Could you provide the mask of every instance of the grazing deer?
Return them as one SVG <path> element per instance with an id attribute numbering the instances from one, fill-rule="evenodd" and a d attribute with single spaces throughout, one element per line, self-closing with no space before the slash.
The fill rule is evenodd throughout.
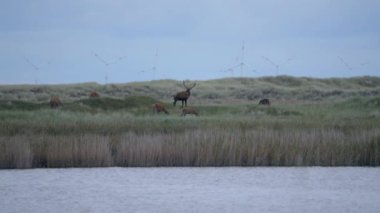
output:
<path id="1" fill-rule="evenodd" d="M 270 106 L 270 100 L 268 99 L 262 99 L 259 101 L 259 105 L 265 105 Z"/>
<path id="2" fill-rule="evenodd" d="M 50 107 L 53 108 L 57 108 L 62 105 L 62 104 L 58 96 L 52 96 L 50 100 Z"/>
<path id="3" fill-rule="evenodd" d="M 153 111 L 154 113 L 158 113 L 163 112 L 166 114 L 170 114 L 169 113 L 166 109 L 164 104 L 160 103 L 156 103 L 152 105 Z"/>
<path id="4" fill-rule="evenodd" d="M 198 111 L 197 113 L 196 109 L 192 108 L 184 108 L 183 107 L 181 116 L 186 116 L 188 114 L 192 114 L 198 116 L 199 116 Z"/>
<path id="5" fill-rule="evenodd" d="M 191 95 L 190 90 L 196 86 L 196 83 L 195 83 L 191 86 L 190 87 L 186 86 L 185 81 L 183 81 L 183 85 L 186 90 L 187 91 L 182 91 L 177 93 L 177 94 L 173 96 L 174 99 L 173 106 L 175 106 L 177 101 L 181 101 L 182 103 L 182 109 L 183 107 L 185 102 L 185 106 L 187 106 L 187 100 L 190 96 Z"/>
<path id="6" fill-rule="evenodd" d="M 96 92 L 94 91 L 90 93 L 89 97 L 92 98 L 96 98 L 101 96 Z"/>

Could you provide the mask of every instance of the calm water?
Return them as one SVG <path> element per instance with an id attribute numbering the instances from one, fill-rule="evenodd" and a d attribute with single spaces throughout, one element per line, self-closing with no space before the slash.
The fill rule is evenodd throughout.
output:
<path id="1" fill-rule="evenodd" d="M 380 168 L 324 168 L 316 167 L 294 168 L 233 168 L 105 168 L 83 169 L 43 169 L 21 170 L 0 170 L 0 212 L 319 212 L 380 212 Z"/>

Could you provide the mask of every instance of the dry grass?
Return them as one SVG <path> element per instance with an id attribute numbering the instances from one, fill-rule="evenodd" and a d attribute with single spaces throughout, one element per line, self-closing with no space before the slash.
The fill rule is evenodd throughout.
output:
<path id="1" fill-rule="evenodd" d="M 97 135 L 67 136 L 58 136 L 60 137 L 44 135 L 31 135 L 27 136 L 1 137 L 0 140 L 0 168 L 21 168 L 44 167 L 93 167 L 112 166 L 113 164 L 109 140 L 107 137 Z"/>
<path id="2" fill-rule="evenodd" d="M 0 140 L 0 168 L 31 168 L 33 165 L 33 153 L 30 146 L 30 142 L 27 137 L 23 136 L 16 136 L 7 138 L 1 137 Z"/>
<path id="3" fill-rule="evenodd" d="M 62 167 L 130 166 L 262 166 L 380 166 L 380 129 L 377 128 L 347 132 L 339 129 L 304 129 L 290 131 L 286 129 L 254 129 L 244 130 L 235 128 L 231 129 L 197 129 L 180 133 L 147 133 L 139 134 L 132 132 L 128 132 L 121 135 L 105 136 L 92 134 L 63 136 L 39 135 L 0 137 L 0 168 Z"/>

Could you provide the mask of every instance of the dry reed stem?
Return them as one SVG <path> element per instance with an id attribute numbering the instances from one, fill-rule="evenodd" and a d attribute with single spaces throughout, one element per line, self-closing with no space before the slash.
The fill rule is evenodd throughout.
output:
<path id="1" fill-rule="evenodd" d="M 208 129 L 198 129 L 181 132 L 157 133 L 142 133 L 128 132 L 113 137 L 95 134 L 73 135 L 64 136 L 56 135 L 32 135 L 0 137 L 0 168 L 62 167 L 132 166 L 380 166 L 380 132 L 378 128 L 359 130 L 350 132 L 337 129 L 328 129 L 320 128 L 291 130 L 287 129 L 242 129 L 234 128 L 228 129 L 210 128 Z"/>

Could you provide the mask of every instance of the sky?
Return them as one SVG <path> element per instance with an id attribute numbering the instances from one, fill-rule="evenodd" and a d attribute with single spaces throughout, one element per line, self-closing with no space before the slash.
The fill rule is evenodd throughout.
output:
<path id="1" fill-rule="evenodd" d="M 41 0 L 0 0 L 0 84 L 35 84 L 76 83 L 81 82 L 118 83 L 164 79 L 189 80 L 203 80 L 230 77 L 255 77 L 280 75 L 303 76 L 321 78 L 363 76 L 380 76 L 380 1 L 376 0 L 188 0 Z"/>

